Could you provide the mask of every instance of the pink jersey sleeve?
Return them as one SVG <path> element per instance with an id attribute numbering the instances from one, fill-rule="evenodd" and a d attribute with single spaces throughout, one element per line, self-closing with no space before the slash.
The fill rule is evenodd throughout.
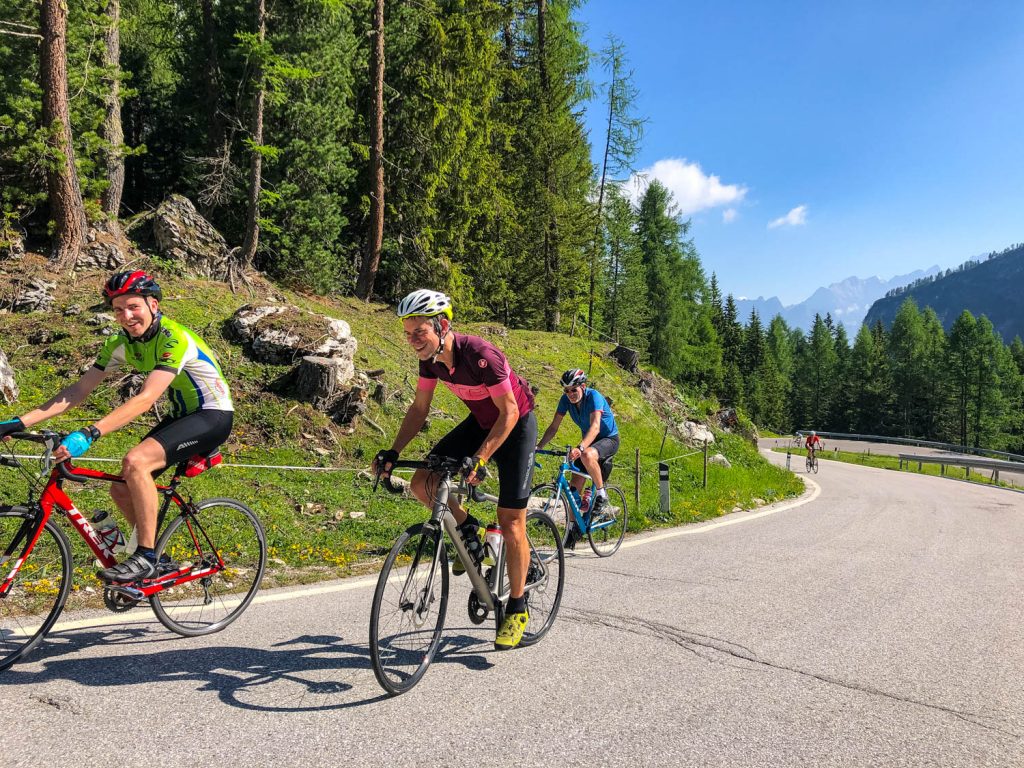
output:
<path id="1" fill-rule="evenodd" d="M 437 378 L 429 378 L 421 375 L 418 380 L 417 385 L 417 390 L 422 391 L 433 392 L 436 387 L 438 380 Z"/>

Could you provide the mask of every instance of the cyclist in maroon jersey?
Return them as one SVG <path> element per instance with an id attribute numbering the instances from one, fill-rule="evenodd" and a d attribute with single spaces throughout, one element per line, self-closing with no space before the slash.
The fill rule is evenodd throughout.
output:
<path id="1" fill-rule="evenodd" d="M 478 472 L 492 458 L 498 469 L 499 486 L 498 517 L 506 547 L 510 597 L 502 626 L 498 630 L 494 646 L 500 651 L 517 647 L 528 622 L 528 608 L 524 592 L 529 562 L 529 549 L 525 533 L 526 509 L 530 491 L 537 433 L 533 396 L 528 384 L 512 370 L 502 352 L 485 339 L 452 332 L 452 302 L 446 294 L 429 290 L 417 290 L 405 297 L 398 306 L 397 315 L 402 319 L 406 338 L 419 359 L 419 377 L 416 395 L 405 416 L 391 448 L 378 454 L 373 465 L 388 470 L 403 448 L 418 434 L 428 415 L 436 384 L 439 380 L 466 404 L 471 414 L 433 447 L 430 454 L 457 458 L 472 457 L 471 485 L 479 482 Z M 479 560 L 481 549 L 477 532 L 480 523 L 465 511 L 453 496 L 448 502 L 471 556 Z M 422 503 L 431 508 L 431 472 L 418 469 L 412 480 L 412 492 Z M 453 565 L 453 574 L 465 572 L 458 558 Z"/>

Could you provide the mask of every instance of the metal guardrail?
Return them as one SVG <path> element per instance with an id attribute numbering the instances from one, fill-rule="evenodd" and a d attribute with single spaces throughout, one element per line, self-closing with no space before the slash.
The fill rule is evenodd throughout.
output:
<path id="1" fill-rule="evenodd" d="M 1011 462 L 1024 462 L 1024 455 L 988 449 L 910 438 L 903 438 L 888 436 L 839 433 L 818 431 L 817 435 L 823 439 L 837 439 L 897 444 L 931 448 L 975 455 L 1000 456 Z M 796 435 L 806 436 L 811 430 L 797 430 Z"/>
<path id="2" fill-rule="evenodd" d="M 900 467 L 902 471 L 904 462 L 910 464 L 917 461 L 919 471 L 921 471 L 923 463 L 940 464 L 940 474 L 944 476 L 946 466 L 952 466 L 965 467 L 967 479 L 972 468 L 992 470 L 992 480 L 998 483 L 1000 470 L 1019 473 L 1024 471 L 1024 467 L 1020 466 L 1018 462 L 1005 461 L 993 459 L 975 458 L 964 456 L 925 455 L 913 454 L 899 454 Z"/>

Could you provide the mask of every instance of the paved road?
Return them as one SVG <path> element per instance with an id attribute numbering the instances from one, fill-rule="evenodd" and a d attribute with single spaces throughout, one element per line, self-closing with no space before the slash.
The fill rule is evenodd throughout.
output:
<path id="1" fill-rule="evenodd" d="M 500 654 L 491 651 L 490 636 L 464 617 L 465 584 L 452 598 L 446 647 L 417 689 L 399 698 L 383 698 L 369 667 L 365 637 L 371 591 L 365 580 L 331 584 L 312 594 L 273 592 L 221 635 L 195 640 L 172 637 L 140 609 L 137 623 L 94 623 L 66 630 L 31 661 L 0 675 L 0 704 L 7 716 L 0 743 L 5 765 L 375 765 L 892 766 L 1024 766 L 1024 575 L 1024 503 L 1019 493 L 829 462 L 815 478 L 821 494 L 799 506 L 730 516 L 714 523 L 637 538 L 610 560 L 579 554 L 569 565 L 565 609 L 548 638 L 534 648 Z"/>
<path id="2" fill-rule="evenodd" d="M 853 453 L 868 452 L 874 454 L 896 456 L 903 454 L 946 456 L 960 457 L 970 455 L 940 449 L 888 443 L 830 439 L 825 442 L 825 449 L 820 455 L 828 459 L 828 453 L 836 449 Z M 1004 469 L 1000 470 L 1000 479 L 1017 487 L 1024 487 L 1024 466 L 1020 472 L 1012 472 Z M 792 438 L 762 438 L 759 442 L 761 449 L 784 448 L 792 445 Z M 991 470 L 974 470 L 990 476 Z"/>

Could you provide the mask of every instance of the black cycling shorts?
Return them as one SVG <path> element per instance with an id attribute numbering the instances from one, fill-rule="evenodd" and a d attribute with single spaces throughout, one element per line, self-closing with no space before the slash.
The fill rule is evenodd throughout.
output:
<path id="1" fill-rule="evenodd" d="M 498 506 L 509 509 L 525 509 L 529 498 L 534 468 L 534 451 L 537 440 L 537 424 L 535 415 L 532 411 L 521 417 L 492 458 L 493 463 L 497 466 L 499 482 Z M 490 431 L 481 427 L 471 414 L 439 441 L 430 452 L 434 455 L 458 458 L 471 457 L 476 455 Z"/>
<path id="2" fill-rule="evenodd" d="M 233 423 L 233 411 L 228 411 L 202 409 L 182 417 L 166 417 L 150 430 L 143 439 L 151 438 L 155 440 L 163 447 L 166 458 L 165 468 L 175 465 L 197 454 L 203 455 L 212 452 L 226 441 L 231 431 Z"/>
<path id="3" fill-rule="evenodd" d="M 619 433 L 611 436 L 599 439 L 593 442 L 590 447 L 597 451 L 602 477 L 602 482 L 608 479 L 612 468 L 612 457 L 618 452 L 620 445 Z M 573 462 L 574 467 L 582 472 L 586 472 L 580 458 Z"/>

